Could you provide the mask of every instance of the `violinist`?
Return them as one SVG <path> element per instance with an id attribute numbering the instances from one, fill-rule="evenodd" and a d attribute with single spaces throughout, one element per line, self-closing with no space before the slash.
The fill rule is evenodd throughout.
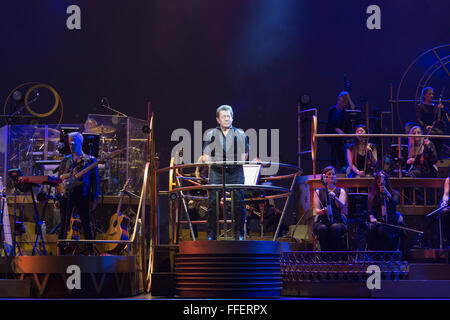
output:
<path id="1" fill-rule="evenodd" d="M 434 144 L 429 139 L 421 137 L 409 137 L 408 150 L 408 157 L 407 164 L 411 166 L 406 176 L 412 177 L 427 178 L 433 178 L 437 177 L 438 171 L 435 165 L 438 159 L 436 150 Z M 421 128 L 419 126 L 413 126 L 408 134 L 412 135 L 423 135 Z"/>
<path id="2" fill-rule="evenodd" d="M 442 99 L 442 92 L 437 105 L 432 103 L 434 95 L 434 91 L 432 87 L 427 87 L 422 90 L 422 102 L 416 108 L 416 114 L 417 120 L 422 130 L 425 134 L 438 135 L 444 134 L 445 130 L 445 123 L 444 119 L 445 115 L 443 113 L 445 110 L 444 105 L 441 103 Z M 434 143 L 436 147 L 437 154 L 439 155 L 443 143 L 442 139 L 434 139 Z"/>
<path id="3" fill-rule="evenodd" d="M 369 250 L 394 250 L 398 249 L 398 241 L 401 229 L 390 226 L 383 225 L 382 223 L 387 223 L 391 225 L 405 226 L 402 215 L 396 211 L 396 207 L 399 202 L 400 196 L 399 192 L 393 189 L 388 176 L 385 172 L 381 171 L 375 175 L 368 199 L 369 219 L 367 239 Z"/>
<path id="4" fill-rule="evenodd" d="M 369 143 L 367 137 L 361 138 L 358 137 L 347 149 L 347 161 L 348 165 L 347 172 L 347 176 L 351 178 L 358 176 L 367 176 L 365 175 L 373 176 L 376 169 L 377 161 L 377 152 L 376 147 L 373 143 Z M 367 134 L 367 130 L 365 125 L 359 125 L 356 129 L 355 134 Z"/>
<path id="5" fill-rule="evenodd" d="M 329 251 L 346 250 L 346 245 L 343 236 L 347 230 L 347 220 L 346 215 L 347 199 L 347 195 L 344 189 L 336 187 L 336 176 L 335 167 L 329 166 L 323 169 L 322 178 L 325 188 L 316 189 L 314 193 L 314 200 L 315 221 L 313 227 L 313 235 L 317 236 L 319 241 L 321 250 L 324 251 Z"/>

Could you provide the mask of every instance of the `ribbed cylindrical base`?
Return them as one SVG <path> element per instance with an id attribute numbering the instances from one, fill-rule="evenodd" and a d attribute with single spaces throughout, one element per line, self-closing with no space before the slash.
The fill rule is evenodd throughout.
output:
<path id="1" fill-rule="evenodd" d="M 177 289 L 180 296 L 187 297 L 207 297 L 211 298 L 242 297 L 268 297 L 279 296 L 281 291 L 281 246 L 279 242 L 265 241 L 185 241 L 180 243 L 178 255 L 176 259 L 176 273 Z"/>

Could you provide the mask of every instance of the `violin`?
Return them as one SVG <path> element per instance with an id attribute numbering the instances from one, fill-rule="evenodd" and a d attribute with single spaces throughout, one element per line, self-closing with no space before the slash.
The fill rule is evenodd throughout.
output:
<path id="1" fill-rule="evenodd" d="M 333 223 L 333 215 L 331 202 L 328 190 L 326 179 L 325 175 L 324 174 L 323 179 L 325 186 L 325 190 L 327 197 L 327 216 L 330 223 Z"/>

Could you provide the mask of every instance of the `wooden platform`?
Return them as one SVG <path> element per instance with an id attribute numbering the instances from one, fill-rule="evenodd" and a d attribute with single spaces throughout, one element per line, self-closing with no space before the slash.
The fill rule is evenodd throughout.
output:
<path id="1" fill-rule="evenodd" d="M 133 296 L 139 293 L 139 279 L 136 260 L 134 256 L 19 256 L 11 259 L 12 271 L 2 275 L 6 278 L 0 281 L 0 297 L 34 297 L 65 298 L 85 298 L 128 297 Z M 75 274 L 69 267 L 79 268 L 79 288 L 72 287 L 67 283 L 73 283 Z"/>

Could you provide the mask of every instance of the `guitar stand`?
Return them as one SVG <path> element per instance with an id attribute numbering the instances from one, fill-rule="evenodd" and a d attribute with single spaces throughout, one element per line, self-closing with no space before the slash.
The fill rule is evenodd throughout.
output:
<path id="1" fill-rule="evenodd" d="M 16 183 L 14 186 L 14 225 L 13 240 L 13 244 L 12 249 L 10 253 L 10 256 L 15 257 L 16 255 L 16 246 L 19 252 L 19 256 L 22 256 L 22 252 L 20 246 L 20 245 L 16 240 L 17 235 L 21 235 L 22 233 L 21 231 L 20 234 L 17 230 L 18 223 L 17 222 L 17 199 L 18 187 Z M 19 225 L 22 227 L 23 225 L 24 224 Z"/>
<path id="2" fill-rule="evenodd" d="M 42 230 L 41 225 L 42 225 L 36 203 L 32 186 L 31 185 L 30 190 L 30 191 L 32 199 L 35 216 L 34 215 L 36 226 L 37 231 L 36 234 L 36 238 L 32 253 L 32 256 L 34 256 L 37 250 L 37 246 L 39 242 L 39 238 L 41 241 L 43 251 L 41 252 L 45 257 L 47 254 L 45 246 L 45 242 L 44 238 L 42 234 Z"/>

